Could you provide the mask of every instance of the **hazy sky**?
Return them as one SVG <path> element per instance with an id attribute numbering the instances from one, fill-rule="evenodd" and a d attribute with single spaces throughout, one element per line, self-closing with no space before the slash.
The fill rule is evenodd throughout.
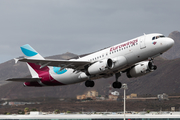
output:
<path id="1" fill-rule="evenodd" d="M 100 49 L 106 47 L 137 37 L 145 33 L 161 33 L 167 36 L 173 31 L 180 31 L 180 0 L 0 0 L 0 63 L 4 62 L 13 58 L 18 57 L 23 55 L 19 47 L 25 44 L 29 44 L 43 56 L 48 56 L 70 52 L 77 54 L 82 54 L 92 52 Z"/>

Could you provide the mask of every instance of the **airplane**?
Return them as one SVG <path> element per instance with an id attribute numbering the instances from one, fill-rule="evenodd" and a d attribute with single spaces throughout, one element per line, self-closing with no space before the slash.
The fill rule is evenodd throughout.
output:
<path id="1" fill-rule="evenodd" d="M 154 58 L 162 54 L 171 48 L 174 44 L 174 40 L 168 37 L 166 37 L 162 34 L 156 33 L 151 34 L 145 34 L 141 36 L 113 46 L 109 47 L 76 59 L 65 60 L 47 59 L 44 58 L 35 50 L 28 44 L 24 45 L 20 47 L 25 56 L 22 58 L 15 58 L 16 64 L 18 61 L 22 62 L 26 62 L 32 77 L 30 78 L 11 78 L 6 80 L 9 81 L 24 82 L 24 86 L 32 87 L 55 86 L 66 85 L 73 84 L 85 81 L 85 87 L 92 87 L 95 85 L 94 80 L 101 78 L 107 78 L 115 75 L 115 81 L 112 85 L 113 87 L 118 89 L 122 87 L 122 83 L 118 81 L 118 79 L 122 73 L 126 73 L 127 77 L 130 78 L 142 76 L 152 72 L 156 70 L 157 66 L 153 62 Z"/>

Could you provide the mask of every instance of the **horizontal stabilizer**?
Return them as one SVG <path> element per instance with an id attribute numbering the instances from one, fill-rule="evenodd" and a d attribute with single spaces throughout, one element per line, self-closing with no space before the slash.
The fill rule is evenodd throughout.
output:
<path id="1" fill-rule="evenodd" d="M 40 78 L 12 78 L 5 80 L 7 81 L 20 82 L 34 82 L 42 79 Z"/>

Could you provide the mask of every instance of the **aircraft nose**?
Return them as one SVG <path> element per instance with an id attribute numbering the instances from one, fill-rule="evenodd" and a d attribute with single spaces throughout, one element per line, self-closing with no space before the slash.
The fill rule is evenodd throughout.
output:
<path id="1" fill-rule="evenodd" d="M 170 38 L 167 40 L 167 44 L 168 48 L 171 48 L 174 44 L 174 40 Z"/>

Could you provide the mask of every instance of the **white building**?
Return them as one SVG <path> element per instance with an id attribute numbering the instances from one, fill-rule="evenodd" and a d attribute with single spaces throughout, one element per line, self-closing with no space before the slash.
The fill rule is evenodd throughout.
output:
<path id="1" fill-rule="evenodd" d="M 120 95 L 118 91 L 115 91 L 110 93 L 113 95 L 118 96 Z"/>

